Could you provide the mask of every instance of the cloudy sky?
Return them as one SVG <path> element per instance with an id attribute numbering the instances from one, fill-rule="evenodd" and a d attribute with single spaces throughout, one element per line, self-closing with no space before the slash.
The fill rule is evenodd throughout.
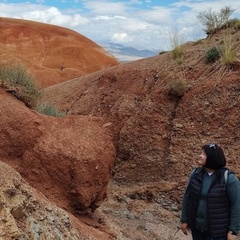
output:
<path id="1" fill-rule="evenodd" d="M 212 10 L 217 11 L 225 6 L 229 6 L 235 10 L 231 17 L 235 17 L 240 18 L 240 0 L 214 0 L 210 1 L 202 0 L 179 0 L 130 0 L 126 1 L 114 0 L 22 0 L 0 0 L 0 17 L 7 17 L 18 18 L 42 22 L 66 27 L 74 30 L 100 44 L 105 42 L 112 42 L 134 47 L 146 49 L 150 49 L 167 50 L 172 47 L 169 45 L 171 32 L 176 31 L 180 34 L 184 42 L 190 40 L 196 40 L 205 37 L 203 27 L 196 17 L 197 13 L 211 8 Z"/>

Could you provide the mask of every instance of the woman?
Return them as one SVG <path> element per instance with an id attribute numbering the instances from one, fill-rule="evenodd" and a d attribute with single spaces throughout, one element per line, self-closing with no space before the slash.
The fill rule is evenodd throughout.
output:
<path id="1" fill-rule="evenodd" d="M 230 171 L 225 168 L 226 164 L 226 160 L 222 148 L 215 144 L 203 145 L 199 161 L 200 167 L 192 171 L 184 196 L 182 205 L 181 228 L 182 232 L 187 235 L 190 228 L 193 240 L 237 240 L 237 235 L 240 229 L 240 187 L 238 178 Z"/>

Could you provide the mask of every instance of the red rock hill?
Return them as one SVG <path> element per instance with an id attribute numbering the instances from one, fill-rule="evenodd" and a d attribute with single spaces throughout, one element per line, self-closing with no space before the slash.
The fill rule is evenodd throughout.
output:
<path id="1" fill-rule="evenodd" d="M 94 42 L 82 35 L 74 31 L 62 27 L 25 20 L 5 18 L 0 18 L 0 64 L 20 64 L 34 74 L 36 78 L 42 87 L 48 86 L 69 80 L 111 66 L 118 65 L 119 63 L 115 58 Z"/>

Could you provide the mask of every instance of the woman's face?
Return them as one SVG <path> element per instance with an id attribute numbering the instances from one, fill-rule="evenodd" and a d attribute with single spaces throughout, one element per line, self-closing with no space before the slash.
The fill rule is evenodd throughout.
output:
<path id="1" fill-rule="evenodd" d="M 205 152 L 204 151 L 203 149 L 200 155 L 199 154 L 199 159 L 198 164 L 199 162 L 200 166 L 204 166 L 206 163 L 207 156 Z"/>

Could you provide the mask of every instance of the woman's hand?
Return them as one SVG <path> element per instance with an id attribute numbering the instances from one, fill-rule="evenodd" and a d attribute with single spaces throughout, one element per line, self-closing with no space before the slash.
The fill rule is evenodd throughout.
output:
<path id="1" fill-rule="evenodd" d="M 188 235 L 188 228 L 189 230 L 188 225 L 187 223 L 181 223 L 181 228 L 182 232 L 186 235 Z M 234 239 L 227 239 L 230 240 L 236 240 Z"/>
<path id="2" fill-rule="evenodd" d="M 228 232 L 227 236 L 227 240 L 236 240 L 237 239 L 237 235 L 235 235 L 230 232 Z"/>

